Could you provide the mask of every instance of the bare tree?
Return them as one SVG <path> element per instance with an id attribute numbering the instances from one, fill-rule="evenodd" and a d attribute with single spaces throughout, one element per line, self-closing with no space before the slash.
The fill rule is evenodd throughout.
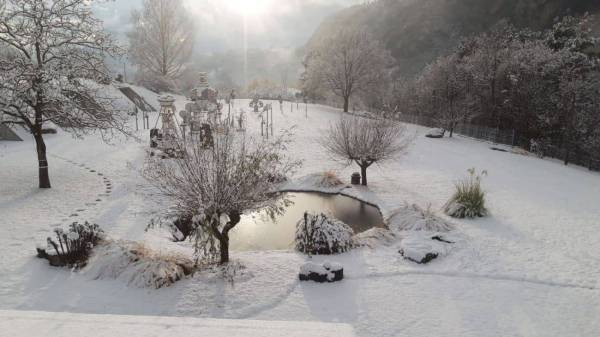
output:
<path id="1" fill-rule="evenodd" d="M 344 102 L 344 112 L 348 112 L 350 99 L 356 92 L 367 89 L 388 78 L 389 70 L 392 63 L 392 57 L 380 42 L 375 39 L 363 28 L 355 28 L 353 29 L 343 29 L 331 38 L 317 44 L 307 57 L 304 63 L 306 68 L 304 80 L 306 86 L 314 86 L 314 83 L 321 83 L 334 94 L 342 98 Z"/>
<path id="2" fill-rule="evenodd" d="M 161 82 L 165 83 L 176 79 L 181 75 L 185 65 L 189 60 L 193 51 L 194 43 L 194 23 L 189 11 L 185 8 L 182 0 L 144 0 L 142 11 L 132 11 L 133 30 L 128 34 L 130 45 L 130 55 L 132 62 L 136 65 L 141 76 L 150 77 L 151 81 Z"/>
<path id="3" fill-rule="evenodd" d="M 221 263 L 227 263 L 229 259 L 229 232 L 240 222 L 242 213 L 263 210 L 272 216 L 281 212 L 288 202 L 283 193 L 277 192 L 277 186 L 286 179 L 286 175 L 298 167 L 299 163 L 288 159 L 284 152 L 290 136 L 287 133 L 271 141 L 256 141 L 236 132 L 233 128 L 227 128 L 223 134 L 216 135 L 213 148 L 204 148 L 198 143 L 178 145 L 186 152 L 183 158 L 168 160 L 149 158 L 144 169 L 144 176 L 165 197 L 173 201 L 174 206 L 167 212 L 169 217 L 192 219 L 196 228 L 195 232 L 197 253 L 207 252 L 217 240 Z"/>
<path id="4" fill-rule="evenodd" d="M 430 98 L 421 102 L 421 107 L 425 113 L 430 115 L 443 130 L 449 132 L 449 137 L 453 136 L 456 126 L 461 122 L 468 122 L 474 114 L 474 100 L 471 94 L 471 85 L 473 78 L 468 70 L 468 66 L 454 55 L 442 57 L 426 68 L 418 80 L 419 82 L 420 95 Z"/>
<path id="5" fill-rule="evenodd" d="M 52 122 L 77 135 L 81 135 L 90 130 L 99 129 L 105 134 L 117 129 L 125 132 L 126 114 L 122 114 L 114 105 L 114 101 L 98 83 L 110 83 L 111 76 L 104 62 L 105 56 L 117 56 L 121 51 L 103 30 L 101 21 L 94 18 L 89 1 L 81 0 L 6 0 L 0 8 L 0 111 L 23 124 L 33 135 L 36 143 L 39 166 L 39 188 L 50 188 L 46 147 L 43 137 L 43 127 L 45 123 Z"/>
<path id="6" fill-rule="evenodd" d="M 414 136 L 409 135 L 404 125 L 394 121 L 386 119 L 375 119 L 356 117 L 346 117 L 341 119 L 330 127 L 329 132 L 322 138 L 321 142 L 325 149 L 334 157 L 343 160 L 356 163 L 361 169 L 362 185 L 367 185 L 367 169 L 375 163 L 381 163 L 395 158 L 404 153 L 412 143 Z"/>

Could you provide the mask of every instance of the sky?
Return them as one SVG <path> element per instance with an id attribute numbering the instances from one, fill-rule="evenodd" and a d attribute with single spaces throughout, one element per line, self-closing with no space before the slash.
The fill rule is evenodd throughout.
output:
<path id="1" fill-rule="evenodd" d="M 207 53 L 243 48 L 245 35 L 248 48 L 267 49 L 287 49 L 296 48 L 306 43 L 323 20 L 343 8 L 363 2 L 365 0 L 185 0 L 186 4 L 196 20 L 197 30 L 196 52 Z M 115 0 L 94 5 L 98 17 L 104 21 L 106 29 L 123 38 L 125 33 L 130 29 L 130 14 L 132 9 L 141 8 L 143 0 Z"/>

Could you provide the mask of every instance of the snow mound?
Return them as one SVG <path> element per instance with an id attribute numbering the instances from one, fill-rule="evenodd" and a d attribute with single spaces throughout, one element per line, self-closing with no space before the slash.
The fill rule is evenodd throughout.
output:
<path id="1" fill-rule="evenodd" d="M 415 204 L 412 205 L 406 204 L 396 211 L 389 219 L 390 227 L 397 231 L 418 231 L 441 232 L 448 232 L 454 230 L 454 225 L 446 221 L 435 215 L 431 208 L 424 209 Z"/>
<path id="2" fill-rule="evenodd" d="M 304 217 L 297 222 L 296 229 L 296 233 L 295 242 L 297 250 L 304 253 L 320 255 L 326 255 L 346 252 L 352 248 L 352 238 L 354 234 L 354 230 L 349 226 L 340 220 L 321 214 L 316 215 L 305 213 Z"/>
<path id="3" fill-rule="evenodd" d="M 300 267 L 300 274 L 305 275 L 312 273 L 322 274 L 326 274 L 327 272 L 323 265 L 311 262 L 307 262 Z"/>
<path id="4" fill-rule="evenodd" d="M 438 129 L 433 129 L 429 132 L 426 135 L 427 138 L 443 138 L 445 134 L 446 131 L 444 129 L 436 128 Z"/>
<path id="5" fill-rule="evenodd" d="M 246 266 L 239 261 L 234 260 L 225 265 L 212 265 L 198 273 L 197 276 L 201 279 L 209 283 L 216 283 L 224 280 L 231 284 L 234 284 L 249 281 L 255 276 Z"/>
<path id="6" fill-rule="evenodd" d="M 375 248 L 381 245 L 388 246 L 395 242 L 397 238 L 394 233 L 384 228 L 378 228 L 376 227 L 355 235 L 352 239 L 353 245 L 355 247 L 364 247 Z"/>
<path id="7" fill-rule="evenodd" d="M 317 191 L 325 193 L 339 193 L 343 190 L 349 187 L 349 185 L 343 183 L 334 173 L 328 171 L 326 172 L 310 174 L 301 178 L 288 181 L 281 185 L 279 190 L 286 191 Z"/>
<path id="8" fill-rule="evenodd" d="M 452 243 L 439 236 L 433 236 L 429 233 L 421 232 L 415 232 L 401 240 L 400 253 L 407 260 L 420 264 L 424 264 L 430 262 L 431 260 L 445 256 L 450 252 Z"/>
<path id="9" fill-rule="evenodd" d="M 319 186 L 322 187 L 328 188 L 337 187 L 344 184 L 343 182 L 334 171 L 327 171 L 322 173 L 321 174 L 321 181 L 319 182 Z"/>
<path id="10" fill-rule="evenodd" d="M 137 243 L 125 241 L 112 241 L 98 246 L 88 264 L 85 273 L 89 275 L 94 279 L 120 279 L 125 281 L 129 285 L 142 288 L 152 287 L 156 289 L 169 286 L 189 275 L 194 271 L 194 262 L 186 257 L 175 255 L 167 255 L 154 252 Z"/>

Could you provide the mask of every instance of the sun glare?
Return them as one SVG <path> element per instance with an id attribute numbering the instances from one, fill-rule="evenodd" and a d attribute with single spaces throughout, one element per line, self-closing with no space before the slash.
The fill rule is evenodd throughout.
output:
<path id="1" fill-rule="evenodd" d="M 274 0 L 224 0 L 224 2 L 231 11 L 238 13 L 245 16 L 255 16 L 268 14 L 274 5 Z"/>

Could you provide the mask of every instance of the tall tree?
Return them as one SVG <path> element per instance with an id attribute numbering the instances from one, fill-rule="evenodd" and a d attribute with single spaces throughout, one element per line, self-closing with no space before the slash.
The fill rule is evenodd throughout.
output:
<path id="1" fill-rule="evenodd" d="M 307 58 L 304 63 L 306 68 L 304 78 L 305 86 L 314 87 L 315 83 L 321 83 L 333 94 L 343 99 L 344 112 L 348 112 L 351 97 L 356 93 L 374 86 L 388 77 L 393 60 L 391 56 L 384 46 L 363 28 L 354 28 L 350 29 L 343 29 L 333 36 L 316 45 L 313 50 L 309 52 Z"/>
<path id="2" fill-rule="evenodd" d="M 0 111 L 23 124 L 32 134 L 35 139 L 39 166 L 39 188 L 50 188 L 46 147 L 43 136 L 43 127 L 47 122 L 51 122 L 77 135 L 83 134 L 90 130 L 99 129 L 105 134 L 115 130 L 125 131 L 125 114 L 120 113 L 113 103 L 113 99 L 99 83 L 109 83 L 112 77 L 104 62 L 105 57 L 120 55 L 120 49 L 103 30 L 102 23 L 93 16 L 89 0 L 6 0 L 0 8 Z"/>
<path id="3" fill-rule="evenodd" d="M 131 60 L 138 68 L 139 73 L 145 81 L 156 89 L 161 90 L 169 89 L 171 83 L 181 75 L 193 52 L 195 32 L 193 19 L 189 12 L 184 6 L 183 0 L 144 0 L 142 11 L 133 10 L 132 14 L 133 30 L 128 34 L 130 46 L 129 52 Z"/>

